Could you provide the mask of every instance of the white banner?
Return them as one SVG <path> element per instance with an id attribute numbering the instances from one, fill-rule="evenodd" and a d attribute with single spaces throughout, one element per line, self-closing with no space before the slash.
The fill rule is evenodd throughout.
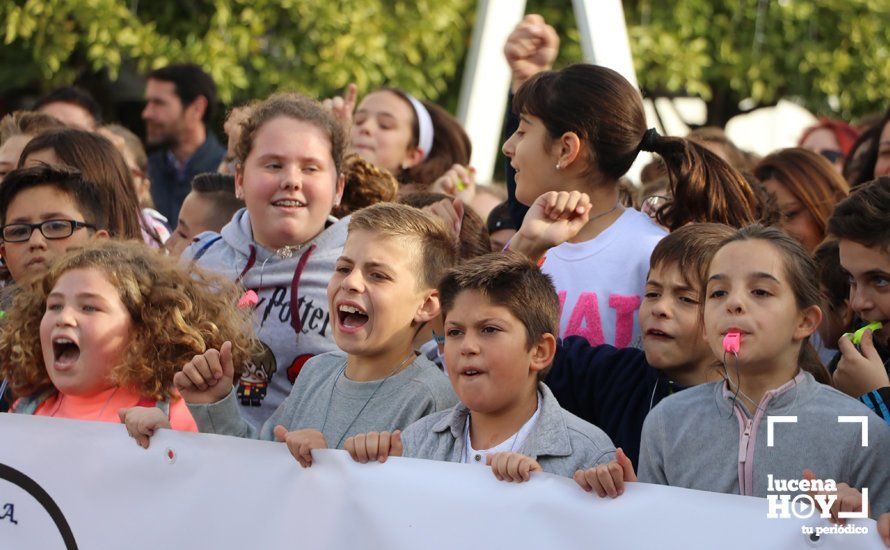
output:
<path id="1" fill-rule="evenodd" d="M 882 548 L 873 520 L 855 520 L 849 524 L 869 530 L 866 534 L 826 534 L 815 544 L 802 533 L 802 526 L 829 527 L 822 519 L 767 519 L 767 500 L 634 483 L 619 500 L 600 499 L 579 489 L 571 480 L 540 473 L 524 484 L 499 483 L 486 467 L 396 458 L 384 464 L 356 464 L 342 451 L 319 451 L 313 468 L 302 470 L 282 444 L 164 431 L 153 438 L 150 450 L 140 449 L 120 425 L 83 422 L 0 414 L 0 549 L 157 549 L 178 548 L 250 549 L 271 548 L 330 549 L 587 548 L 719 548 L 723 550 L 834 548 L 847 550 Z"/>

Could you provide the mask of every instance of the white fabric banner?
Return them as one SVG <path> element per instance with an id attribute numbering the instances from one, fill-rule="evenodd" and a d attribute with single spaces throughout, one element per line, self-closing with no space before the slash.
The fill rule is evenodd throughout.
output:
<path id="1" fill-rule="evenodd" d="M 0 549 L 114 549 L 216 548 L 220 549 L 298 548 L 302 549 L 483 548 L 719 548 L 723 550 L 834 548 L 847 550 L 882 548 L 872 520 L 854 520 L 849 524 L 869 529 L 867 534 L 826 534 L 815 544 L 802 533 L 801 526 L 829 527 L 823 519 L 767 519 L 767 500 L 633 483 L 618 500 L 600 499 L 579 489 L 571 480 L 540 473 L 524 484 L 499 483 L 486 467 L 396 458 L 384 464 L 356 464 L 342 451 L 318 451 L 314 467 L 302 470 L 283 445 L 218 436 L 163 431 L 154 437 L 149 450 L 140 449 L 119 425 L 0 414 Z"/>

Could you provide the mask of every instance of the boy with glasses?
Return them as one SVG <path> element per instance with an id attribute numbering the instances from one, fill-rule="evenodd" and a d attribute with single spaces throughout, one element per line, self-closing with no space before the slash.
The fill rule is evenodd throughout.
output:
<path id="1" fill-rule="evenodd" d="M 74 247 L 82 246 L 95 237 L 108 237 L 107 205 L 103 204 L 100 192 L 96 184 L 83 179 L 77 171 L 44 166 L 11 171 L 0 186 L 0 236 L 2 240 L 0 251 L 14 281 L 18 284 L 31 282 L 45 272 L 52 260 Z"/>

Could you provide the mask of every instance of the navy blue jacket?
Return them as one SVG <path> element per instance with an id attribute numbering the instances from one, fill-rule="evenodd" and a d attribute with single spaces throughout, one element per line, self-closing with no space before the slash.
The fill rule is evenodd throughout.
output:
<path id="1" fill-rule="evenodd" d="M 686 388 L 673 383 L 660 371 L 648 365 L 643 351 L 635 348 L 618 348 L 608 345 L 592 346 L 583 336 L 570 336 L 559 342 L 552 367 L 545 381 L 563 408 L 602 429 L 612 440 L 616 447 L 621 447 L 637 468 L 643 423 L 650 410 L 668 395 Z"/>
<path id="2" fill-rule="evenodd" d="M 167 148 L 160 149 L 152 153 L 148 159 L 148 173 L 151 184 L 150 190 L 156 210 L 166 217 L 169 226 L 175 228 L 178 223 L 178 214 L 183 201 L 191 190 L 191 181 L 196 175 L 206 172 L 216 172 L 225 154 L 226 150 L 213 133 L 208 130 L 206 140 L 193 154 L 188 160 L 183 173 L 179 173 L 169 157 Z"/>

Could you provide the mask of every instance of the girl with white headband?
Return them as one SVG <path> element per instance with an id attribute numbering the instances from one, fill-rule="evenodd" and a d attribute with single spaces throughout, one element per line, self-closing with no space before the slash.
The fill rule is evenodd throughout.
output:
<path id="1" fill-rule="evenodd" d="M 378 167 L 388 170 L 405 186 L 427 187 L 456 164 L 466 167 L 469 163 L 471 150 L 469 138 L 457 120 L 442 108 L 433 103 L 417 99 L 401 89 L 385 87 L 374 91 L 364 97 L 352 118 L 351 137 L 353 151 Z M 349 103 L 354 101 L 354 89 L 350 88 L 346 98 L 333 98 L 332 106 L 341 119 L 349 119 Z"/>

